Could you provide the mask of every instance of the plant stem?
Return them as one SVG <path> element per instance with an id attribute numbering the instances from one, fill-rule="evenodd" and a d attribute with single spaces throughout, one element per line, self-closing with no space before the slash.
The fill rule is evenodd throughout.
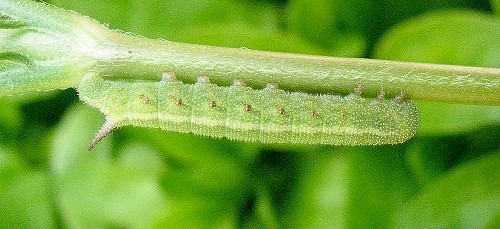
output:
<path id="1" fill-rule="evenodd" d="M 188 82 L 194 82 L 198 76 L 208 76 L 211 81 L 218 84 L 229 85 L 236 79 L 243 80 L 247 85 L 257 88 L 262 88 L 268 83 L 275 83 L 281 88 L 288 90 L 323 93 L 351 93 L 359 82 L 363 86 L 363 95 L 374 96 L 382 89 L 390 97 L 404 92 L 409 99 L 475 104 L 500 105 L 500 69 L 416 63 L 354 58 L 342 58 L 257 51 L 244 48 L 226 48 L 187 44 L 141 38 L 113 32 L 107 37 L 110 42 L 103 42 L 99 48 L 109 54 L 98 63 L 102 74 L 111 78 L 134 79 L 146 79 L 159 80 L 161 72 L 173 71 L 179 79 Z"/>

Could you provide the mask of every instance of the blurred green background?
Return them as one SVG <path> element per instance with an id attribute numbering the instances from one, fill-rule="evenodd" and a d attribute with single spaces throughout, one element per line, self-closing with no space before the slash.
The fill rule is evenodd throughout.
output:
<path id="1" fill-rule="evenodd" d="M 89 153 L 85 148 L 104 120 L 98 111 L 79 102 L 75 90 L 71 90 L 42 92 L 0 99 L 0 228 L 147 228 L 151 227 L 176 228 L 500 228 L 500 107 L 434 103 L 416 101 L 421 113 L 421 126 L 416 137 L 403 144 L 390 146 L 356 147 L 269 145 L 234 142 L 223 139 L 212 139 L 152 129 L 127 127 L 117 130 Z M 173 41 L 286 52 L 493 67 L 500 68 L 500 0 L 494 0 L 329 0 L 109 0 L 93 1 L 51 0 L 52 4 L 87 15 L 113 28 L 152 38 L 160 38 Z"/>

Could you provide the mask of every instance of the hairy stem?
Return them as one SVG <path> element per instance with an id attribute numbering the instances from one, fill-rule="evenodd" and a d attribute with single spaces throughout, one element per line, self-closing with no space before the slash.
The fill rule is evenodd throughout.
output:
<path id="1" fill-rule="evenodd" d="M 162 71 L 173 71 L 182 80 L 194 82 L 198 76 L 206 76 L 215 83 L 230 85 L 236 78 L 253 87 L 264 87 L 269 81 L 284 89 L 323 93 L 350 93 L 359 82 L 363 87 L 363 92 L 370 96 L 375 96 L 382 88 L 386 94 L 394 96 L 403 92 L 411 99 L 460 103 L 500 105 L 500 69 L 415 63 L 355 58 L 341 58 L 258 51 L 241 48 L 225 48 L 186 44 L 140 38 L 115 33 L 111 37 L 112 43 L 104 43 L 101 50 L 107 50 L 113 54 L 100 61 L 103 74 L 112 77 L 135 79 L 159 79 Z"/>

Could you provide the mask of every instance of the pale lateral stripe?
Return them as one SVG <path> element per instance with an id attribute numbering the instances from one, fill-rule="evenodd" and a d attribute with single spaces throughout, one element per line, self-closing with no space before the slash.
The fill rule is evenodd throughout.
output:
<path id="1" fill-rule="evenodd" d="M 241 131 L 257 130 L 261 129 L 261 124 L 257 124 L 241 122 L 229 121 L 227 126 L 225 120 L 215 120 L 204 117 L 191 117 L 191 118 L 183 116 L 167 114 L 162 114 L 158 116 L 160 119 L 159 121 L 176 123 L 191 122 L 194 124 L 209 126 L 213 127 L 218 126 Z M 399 132 L 395 131 L 383 132 L 378 129 L 372 128 L 366 129 L 362 129 L 350 127 L 334 126 L 317 128 L 304 125 L 295 125 L 297 128 L 293 130 L 301 130 L 292 133 L 298 133 L 311 134 L 315 133 L 336 134 L 342 133 L 351 135 L 366 134 L 370 134 L 382 136 L 397 136 Z M 275 133 L 281 133 L 289 131 L 291 130 L 285 126 L 273 124 L 268 124 L 268 132 Z M 144 115 L 143 114 L 141 118 L 137 118 L 134 114 L 133 119 L 142 119 L 147 120 L 147 117 L 157 117 L 151 114 Z M 133 116 L 125 117 L 126 118 L 130 118 Z"/>

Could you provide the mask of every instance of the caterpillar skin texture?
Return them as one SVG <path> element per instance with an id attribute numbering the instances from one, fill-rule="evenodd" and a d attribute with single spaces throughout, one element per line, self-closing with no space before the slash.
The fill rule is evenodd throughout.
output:
<path id="1" fill-rule="evenodd" d="M 314 95 L 298 92 L 288 92 L 278 89 L 272 85 L 259 90 L 244 86 L 242 82 L 237 81 L 231 86 L 220 86 L 209 83 L 207 78 L 200 78 L 196 84 L 188 84 L 175 80 L 173 73 L 164 73 L 162 81 L 107 81 L 95 73 L 90 73 L 83 78 L 78 89 L 81 100 L 88 104 L 97 108 L 106 115 L 106 122 L 88 148 L 91 148 L 114 128 L 128 125 L 158 128 L 170 131 L 185 132 L 214 137 L 226 137 L 230 139 L 268 143 L 319 144 L 342 145 L 373 145 L 401 143 L 413 136 L 418 128 L 419 117 L 417 109 L 413 103 L 404 101 L 400 98 L 389 100 L 383 98 L 383 93 L 376 99 L 361 98 L 361 89 L 354 93 L 344 97 L 324 94 Z"/>

